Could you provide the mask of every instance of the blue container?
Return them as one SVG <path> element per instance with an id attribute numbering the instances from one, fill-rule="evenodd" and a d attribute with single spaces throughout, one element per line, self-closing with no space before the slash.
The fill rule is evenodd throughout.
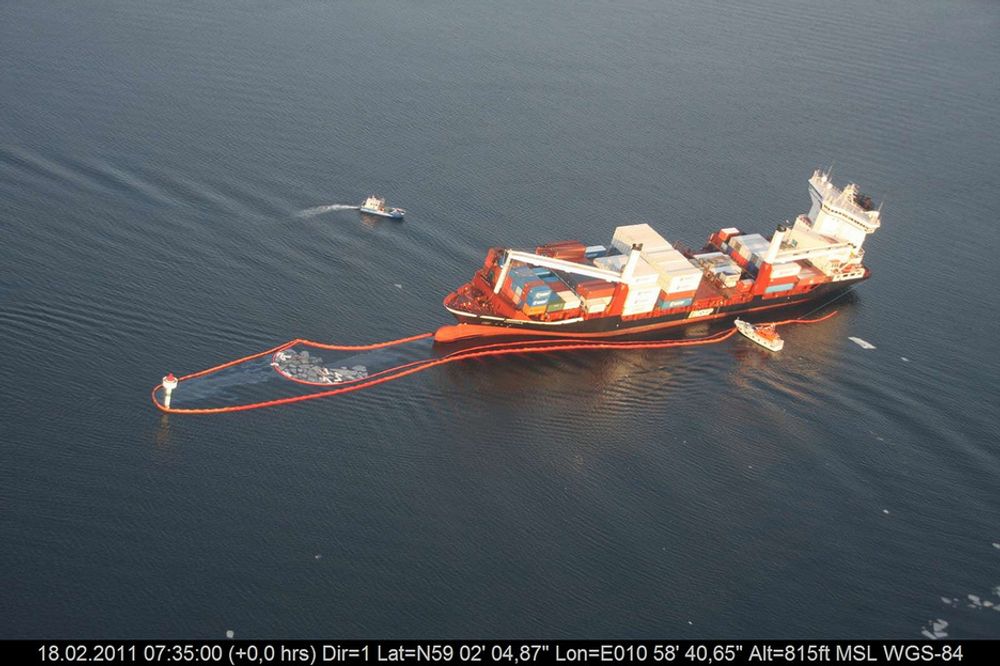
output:
<path id="1" fill-rule="evenodd" d="M 535 267 L 531 269 L 533 274 L 539 277 L 546 278 L 544 277 L 553 276 L 553 273 L 549 269 L 542 267 Z"/>
<path id="2" fill-rule="evenodd" d="M 772 285 L 765 289 L 765 293 L 776 293 L 791 290 L 795 284 L 792 283 L 788 283 L 784 284 Z"/>
<path id="3" fill-rule="evenodd" d="M 679 299 L 670 301 L 666 303 L 666 308 L 668 309 L 691 306 L 693 299 L 691 298 L 687 298 L 685 299 Z"/>
<path id="4" fill-rule="evenodd" d="M 549 300 L 553 293 L 553 292 L 550 288 L 543 286 L 539 286 L 532 289 L 530 289 L 526 295 L 526 301 L 533 306 L 546 304 Z"/>

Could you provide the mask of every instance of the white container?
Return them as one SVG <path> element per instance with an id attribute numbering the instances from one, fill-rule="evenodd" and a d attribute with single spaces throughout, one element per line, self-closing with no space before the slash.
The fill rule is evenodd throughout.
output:
<path id="1" fill-rule="evenodd" d="M 676 250 L 672 249 L 662 250 L 654 252 L 647 252 L 643 251 L 643 256 L 650 265 L 658 265 L 682 260 L 686 260 L 683 254 Z"/>
<path id="2" fill-rule="evenodd" d="M 643 252 L 655 252 L 667 249 L 672 249 L 671 245 L 658 233 L 647 224 L 638 224 L 617 227 L 613 236 L 612 245 L 624 253 L 628 253 L 634 244 L 641 244 Z"/>
<path id="3" fill-rule="evenodd" d="M 565 302 L 565 309 L 572 309 L 580 307 L 581 303 L 580 297 L 571 291 L 560 291 L 556 294 Z"/>
<path id="4" fill-rule="evenodd" d="M 609 257 L 596 257 L 593 261 L 595 267 L 605 270 L 620 273 L 627 262 L 628 258 L 626 255 L 616 255 Z"/>
<path id="5" fill-rule="evenodd" d="M 796 262 L 789 262 L 791 263 L 776 264 L 772 265 L 771 274 L 771 278 L 774 279 L 790 277 L 798 275 L 801 270 L 801 266 Z"/>
<path id="6" fill-rule="evenodd" d="M 652 287 L 640 288 L 630 288 L 625 300 L 625 304 L 636 303 L 643 303 L 647 301 L 651 301 L 655 302 L 660 292 L 660 288 L 658 284 L 654 283 Z"/>
<path id="7" fill-rule="evenodd" d="M 633 273 L 627 284 L 631 287 L 637 286 L 641 287 L 644 286 L 655 285 L 659 277 L 660 272 L 655 267 L 651 265 L 644 259 L 640 257 Z"/>
<path id="8" fill-rule="evenodd" d="M 661 276 L 658 284 L 663 291 L 667 294 L 671 294 L 677 292 L 684 292 L 693 291 L 697 289 L 703 276 L 702 271 L 695 269 L 691 271 L 677 272 Z"/>
<path id="9" fill-rule="evenodd" d="M 713 274 L 715 277 L 724 287 L 729 288 L 735 287 L 741 277 L 739 273 L 734 274 L 732 273 L 717 272 Z"/>
<path id="10" fill-rule="evenodd" d="M 748 234 L 740 236 L 735 236 L 729 240 L 730 245 L 736 248 L 741 256 L 747 259 L 754 253 L 765 255 L 770 245 L 770 243 L 759 234 Z"/>

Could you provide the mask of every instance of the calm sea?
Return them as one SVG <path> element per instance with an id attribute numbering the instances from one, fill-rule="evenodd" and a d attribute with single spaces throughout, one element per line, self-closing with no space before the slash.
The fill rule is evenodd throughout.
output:
<path id="1" fill-rule="evenodd" d="M 1000 209 L 1000 5 L 986 0 L 862 0 L 397 2 L 41 1 L 0 5 L 0 637 L 327 637 L 918 637 L 940 618 L 950 637 L 1000 637 L 1000 489 L 997 214 Z M 825 324 L 786 330 L 786 350 L 774 356 L 741 339 L 689 350 L 581 353 L 457 363 L 361 393 L 282 408 L 213 417 L 161 417 L 147 394 L 167 370 L 183 374 L 301 337 L 349 344 L 397 338 L 449 323 L 440 299 L 472 274 L 490 245 L 525 246 L 568 238 L 606 244 L 616 224 L 650 222 L 670 238 L 696 247 L 719 226 L 762 232 L 809 209 L 805 182 L 815 167 L 832 165 L 836 183 L 857 182 L 883 204 L 883 228 L 865 244 L 874 277 L 840 303 L 840 314 Z M 409 210 L 406 223 L 366 223 L 353 211 L 302 212 L 360 200 L 374 192 Z"/>

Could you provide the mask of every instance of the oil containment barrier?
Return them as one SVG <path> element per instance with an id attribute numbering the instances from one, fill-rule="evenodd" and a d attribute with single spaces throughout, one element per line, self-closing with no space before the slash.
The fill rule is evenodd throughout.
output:
<path id="1" fill-rule="evenodd" d="M 270 349 L 180 377 L 169 375 L 150 392 L 153 403 L 162 412 L 176 414 L 217 414 L 273 407 L 344 394 L 370 388 L 445 364 L 478 358 L 588 350 L 644 350 L 705 345 L 720 343 L 735 335 L 737 329 L 730 327 L 716 333 L 699 338 L 660 340 L 602 340 L 563 338 L 484 342 L 469 346 L 435 344 L 433 331 L 390 341 L 363 345 L 336 345 L 301 339 L 292 340 Z M 770 323 L 776 325 L 818 323 L 836 315 L 832 312 L 817 319 L 794 319 Z M 169 400 L 164 384 L 169 385 Z"/>

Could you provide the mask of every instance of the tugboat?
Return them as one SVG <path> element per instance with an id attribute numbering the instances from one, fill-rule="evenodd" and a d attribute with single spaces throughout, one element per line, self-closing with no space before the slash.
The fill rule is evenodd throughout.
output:
<path id="1" fill-rule="evenodd" d="M 746 337 L 771 351 L 777 352 L 783 348 L 784 341 L 778 334 L 774 325 L 767 324 L 755 325 L 748 323 L 737 318 L 734 323 L 738 331 Z"/>
<path id="2" fill-rule="evenodd" d="M 360 212 L 394 219 L 402 219 L 405 214 L 405 210 L 400 208 L 387 208 L 385 202 L 384 198 L 373 195 L 367 198 L 359 208 Z"/>

